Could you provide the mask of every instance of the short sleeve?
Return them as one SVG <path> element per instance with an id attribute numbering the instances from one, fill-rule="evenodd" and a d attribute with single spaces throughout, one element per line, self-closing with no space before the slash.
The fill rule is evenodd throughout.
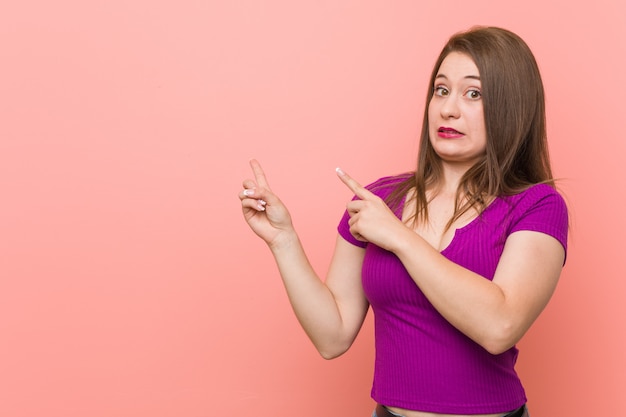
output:
<path id="1" fill-rule="evenodd" d="M 360 241 L 353 236 L 350 231 L 349 221 L 350 217 L 348 211 L 346 210 L 343 215 L 341 219 L 337 229 L 340 236 L 348 242 L 356 246 L 363 248 L 367 247 L 367 242 Z"/>
<path id="2" fill-rule="evenodd" d="M 563 198 L 555 189 L 548 185 L 544 184 L 540 184 L 528 189 L 523 200 L 519 202 L 515 209 L 517 212 L 515 216 L 516 220 L 511 226 L 510 233 L 518 231 L 534 231 L 544 233 L 553 237 L 560 242 L 567 255 L 567 244 L 569 223 L 567 206 Z"/>

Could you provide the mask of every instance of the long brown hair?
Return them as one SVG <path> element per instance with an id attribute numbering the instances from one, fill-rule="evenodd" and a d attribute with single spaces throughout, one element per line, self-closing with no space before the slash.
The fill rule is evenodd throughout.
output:
<path id="1" fill-rule="evenodd" d="M 428 116 L 428 105 L 433 95 L 435 78 L 444 59 L 453 51 L 466 54 L 472 58 L 478 69 L 481 79 L 481 89 L 487 138 L 486 154 L 464 174 L 457 190 L 455 209 L 446 229 L 463 214 L 474 207 L 480 214 L 488 204 L 486 198 L 518 193 L 531 185 L 539 183 L 553 184 L 547 144 L 544 89 L 536 60 L 526 43 L 517 35 L 505 29 L 494 27 L 476 27 L 452 36 L 442 50 L 434 66 L 426 99 L 416 172 L 397 186 L 387 199 L 391 207 L 397 207 L 410 190 L 414 189 L 415 214 L 411 221 L 428 220 L 428 204 L 426 190 L 434 187 L 435 193 L 442 177 L 442 165 L 429 140 Z"/>

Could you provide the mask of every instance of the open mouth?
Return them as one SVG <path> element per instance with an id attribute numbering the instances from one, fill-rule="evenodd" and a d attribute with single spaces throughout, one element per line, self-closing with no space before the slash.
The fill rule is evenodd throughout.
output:
<path id="1" fill-rule="evenodd" d="M 438 130 L 438 132 L 449 134 L 460 134 L 462 133 L 454 129 L 445 127 L 440 127 Z"/>

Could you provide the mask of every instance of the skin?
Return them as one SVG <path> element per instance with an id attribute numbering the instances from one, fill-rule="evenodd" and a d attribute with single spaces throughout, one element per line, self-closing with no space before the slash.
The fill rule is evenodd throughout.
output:
<path id="1" fill-rule="evenodd" d="M 430 142 L 436 152 L 444 162 L 452 164 L 456 170 L 465 171 L 471 167 L 485 152 L 487 140 L 481 92 L 481 86 L 479 72 L 473 61 L 469 56 L 456 52 L 452 52 L 443 60 L 435 80 L 435 92 L 429 104 L 428 110 Z M 456 133 L 439 132 L 439 129 L 455 129 Z"/>
<path id="2" fill-rule="evenodd" d="M 436 82 L 437 89 L 429 105 L 429 130 L 433 147 L 442 160 L 444 172 L 442 183 L 427 192 L 432 198 L 429 204 L 430 218 L 428 224 L 409 225 L 395 216 L 384 202 L 340 169 L 336 170 L 338 177 L 359 199 L 347 203 L 351 233 L 360 240 L 370 242 L 396 254 L 418 286 L 436 309 L 454 326 L 492 354 L 503 353 L 519 341 L 547 304 L 556 286 L 564 260 L 564 249 L 557 240 L 545 234 L 528 231 L 515 232 L 508 237 L 493 280 L 488 280 L 450 261 L 439 253 L 453 238 L 455 229 L 464 226 L 478 215 L 469 212 L 444 232 L 444 227 L 452 214 L 455 193 L 461 176 L 485 151 L 486 138 L 478 72 L 472 60 L 464 54 L 451 53 L 442 63 Z M 365 250 L 349 243 L 339 236 L 325 282 L 317 276 L 308 260 L 294 228 L 287 208 L 273 192 L 259 163 L 253 159 L 250 163 L 255 178 L 243 181 L 243 190 L 239 195 L 244 216 L 252 230 L 267 243 L 275 259 L 295 313 L 302 326 L 322 356 L 331 359 L 344 353 L 354 341 L 364 320 L 369 306 L 361 284 L 361 269 Z M 395 412 L 410 417 L 447 417 L 452 416 L 388 407 Z M 403 220 L 410 217 L 414 208 L 409 203 L 404 207 Z M 457 133 L 439 135 L 440 126 L 452 128 Z M 499 417 L 511 410 L 504 410 L 500 413 L 481 417 Z"/>

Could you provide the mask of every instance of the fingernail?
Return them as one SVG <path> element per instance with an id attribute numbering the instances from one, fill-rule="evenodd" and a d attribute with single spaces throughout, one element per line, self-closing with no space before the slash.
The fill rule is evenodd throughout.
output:
<path id="1" fill-rule="evenodd" d="M 250 189 L 245 189 L 243 192 L 244 195 L 247 196 L 252 196 L 254 194 L 254 190 Z"/>
<path id="2" fill-rule="evenodd" d="M 337 167 L 336 170 L 337 173 L 341 175 L 344 175 L 345 174 L 341 168 Z"/>
<path id="3" fill-rule="evenodd" d="M 265 206 L 267 204 L 266 201 L 265 201 L 261 199 L 259 199 L 259 203 L 263 206 Z"/>
<path id="4" fill-rule="evenodd" d="M 265 211 L 265 206 L 263 204 L 259 203 L 258 205 L 257 203 L 257 207 L 259 211 Z"/>

